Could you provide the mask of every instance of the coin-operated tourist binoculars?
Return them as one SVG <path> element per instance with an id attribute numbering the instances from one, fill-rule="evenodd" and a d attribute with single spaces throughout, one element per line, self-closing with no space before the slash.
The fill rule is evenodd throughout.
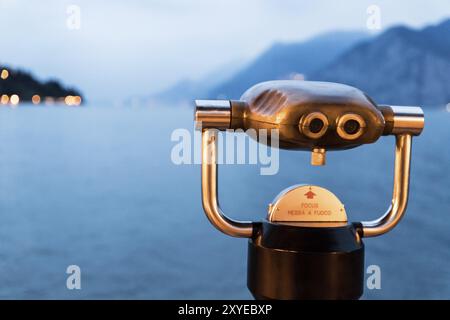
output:
<path id="1" fill-rule="evenodd" d="M 382 235 L 394 228 L 404 215 L 408 199 L 410 164 L 412 137 L 420 134 L 424 126 L 424 115 L 420 107 L 377 106 L 366 94 L 353 87 L 335 83 L 300 81 L 271 81 L 258 84 L 246 91 L 240 100 L 196 100 L 195 120 L 202 125 L 202 203 L 207 217 L 217 229 L 230 236 L 248 238 L 248 288 L 256 299 L 357 299 L 363 294 L 364 272 L 364 245 L 361 238 Z M 223 214 L 218 202 L 217 185 L 217 131 L 228 129 L 265 129 L 269 137 L 260 142 L 271 144 L 271 139 L 278 138 L 279 148 L 310 151 L 312 165 L 325 165 L 326 150 L 344 150 L 377 141 L 382 135 L 396 135 L 393 194 L 392 201 L 386 213 L 377 220 L 349 223 L 344 206 L 334 194 L 324 188 L 313 185 L 295 185 L 284 190 L 270 203 L 266 219 L 256 222 L 236 221 Z M 277 135 L 271 134 L 272 129 L 276 129 Z"/>

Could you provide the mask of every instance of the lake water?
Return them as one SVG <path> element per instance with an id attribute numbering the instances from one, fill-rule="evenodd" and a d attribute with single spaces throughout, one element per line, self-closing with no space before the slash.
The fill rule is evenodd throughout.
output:
<path id="1" fill-rule="evenodd" d="M 174 143 L 169 138 L 175 128 L 186 128 L 192 131 L 192 110 L 187 108 L 113 108 L 88 106 L 83 108 L 21 106 L 15 109 L 0 107 L 0 298 L 13 299 L 73 299 L 78 298 L 109 299 L 182 299 L 251 298 L 246 286 L 246 240 L 227 237 L 214 229 L 203 214 L 200 197 L 200 165 L 173 165 L 170 155 Z M 414 140 L 410 200 L 407 215 L 395 230 L 384 236 L 366 240 L 366 265 L 379 264 L 382 273 L 381 290 L 365 290 L 364 299 L 406 299 L 427 298 L 450 299 L 450 117 L 450 113 L 443 111 L 426 111 L 426 127 L 422 135 Z M 394 143 L 393 137 L 382 137 L 378 143 L 345 152 L 329 152 L 326 167 L 310 167 L 308 152 L 281 152 L 279 174 L 272 176 L 261 176 L 257 165 L 228 165 L 221 167 L 220 184 L 221 205 L 229 215 L 241 219 L 261 219 L 265 216 L 267 204 L 284 188 L 297 183 L 318 184 L 331 190 L 345 203 L 350 220 L 356 221 L 376 218 L 386 210 L 391 197 Z M 82 274 L 82 290 L 66 289 L 66 267 L 73 264 L 80 266 Z"/>

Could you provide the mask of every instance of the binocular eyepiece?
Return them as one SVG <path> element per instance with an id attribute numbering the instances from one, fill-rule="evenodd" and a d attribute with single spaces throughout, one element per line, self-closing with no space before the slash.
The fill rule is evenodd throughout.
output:
<path id="1" fill-rule="evenodd" d="M 338 136 L 342 139 L 350 141 L 359 138 L 364 132 L 366 125 L 365 120 L 359 115 L 355 113 L 345 113 L 336 120 L 334 127 Z M 320 112 L 313 112 L 303 116 L 299 122 L 299 130 L 307 137 L 311 139 L 318 139 L 324 136 L 330 128 L 330 124 L 326 115 Z"/>
<path id="2" fill-rule="evenodd" d="M 248 286 L 255 298 L 274 299 L 358 299 L 363 291 L 364 269 L 364 245 L 361 238 L 379 236 L 393 229 L 405 214 L 408 198 L 412 137 L 420 134 L 424 126 L 424 116 L 421 108 L 377 105 L 363 92 L 353 87 L 334 83 L 302 81 L 270 81 L 255 85 L 244 93 L 240 100 L 196 100 L 195 120 L 202 130 L 202 203 L 207 217 L 217 229 L 231 236 L 249 238 L 248 251 Z M 391 204 L 386 212 L 377 220 L 348 223 L 345 207 L 335 195 L 324 188 L 313 185 L 295 185 L 282 191 L 269 206 L 267 218 L 261 222 L 241 221 L 234 220 L 225 215 L 218 204 L 217 177 L 217 130 L 253 129 L 257 132 L 248 136 L 270 145 L 273 139 L 278 139 L 278 146 L 284 149 L 312 151 L 312 165 L 325 165 L 325 150 L 343 150 L 374 142 L 384 135 L 396 136 L 393 192 Z M 265 138 L 259 140 L 259 130 L 264 130 Z"/>

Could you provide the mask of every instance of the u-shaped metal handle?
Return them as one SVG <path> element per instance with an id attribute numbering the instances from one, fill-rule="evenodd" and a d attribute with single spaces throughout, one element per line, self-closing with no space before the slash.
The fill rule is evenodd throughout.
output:
<path id="1" fill-rule="evenodd" d="M 400 134 L 396 136 L 395 160 L 394 171 L 394 181 L 392 201 L 390 207 L 384 215 L 378 219 L 371 221 L 361 222 L 362 226 L 362 232 L 361 236 L 366 237 L 372 237 L 381 235 L 388 232 L 396 226 L 403 216 L 406 210 L 408 199 L 409 187 L 410 167 L 412 143 L 412 138 L 411 134 Z"/>
<path id="2" fill-rule="evenodd" d="M 228 235 L 235 237 L 245 237 L 250 238 L 253 234 L 253 226 L 252 222 L 246 221 L 238 221 L 227 217 L 221 209 L 218 200 L 218 180 L 217 149 L 218 129 L 202 129 L 202 162 L 201 166 L 202 178 L 202 202 L 205 213 L 210 222 L 220 231 Z"/>
<path id="3" fill-rule="evenodd" d="M 386 122 L 387 134 L 392 134 L 396 136 L 394 175 L 393 192 L 391 204 L 385 214 L 376 220 L 362 222 L 361 236 L 366 237 L 375 237 L 386 233 L 391 230 L 397 225 L 404 215 L 408 201 L 412 139 L 413 135 L 418 135 L 422 132 L 424 125 L 424 117 L 422 109 L 417 107 L 381 106 Z"/>

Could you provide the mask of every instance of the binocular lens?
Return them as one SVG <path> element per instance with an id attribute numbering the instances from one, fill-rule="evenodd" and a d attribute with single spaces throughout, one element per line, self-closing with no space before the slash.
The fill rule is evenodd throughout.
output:
<path id="1" fill-rule="evenodd" d="M 318 118 L 316 118 L 312 120 L 309 125 L 309 131 L 316 134 L 320 132 L 324 126 L 324 122 L 320 119 Z"/>
<path id="2" fill-rule="evenodd" d="M 340 137 L 346 140 L 354 140 L 358 138 L 362 135 L 364 131 L 364 127 L 366 126 L 365 120 L 360 116 L 356 114 L 350 113 L 352 114 L 346 114 L 338 118 L 337 125 L 337 132 Z"/>
<path id="3" fill-rule="evenodd" d="M 355 134 L 359 131 L 361 127 L 358 121 L 352 119 L 345 122 L 344 126 L 344 130 L 347 134 L 351 135 Z"/>
<path id="4" fill-rule="evenodd" d="M 303 116 L 300 120 L 299 124 L 299 128 L 302 133 L 307 137 L 313 139 L 318 139 L 322 137 L 326 132 L 328 128 L 328 119 L 323 113 L 319 112 L 313 112 Z"/>

